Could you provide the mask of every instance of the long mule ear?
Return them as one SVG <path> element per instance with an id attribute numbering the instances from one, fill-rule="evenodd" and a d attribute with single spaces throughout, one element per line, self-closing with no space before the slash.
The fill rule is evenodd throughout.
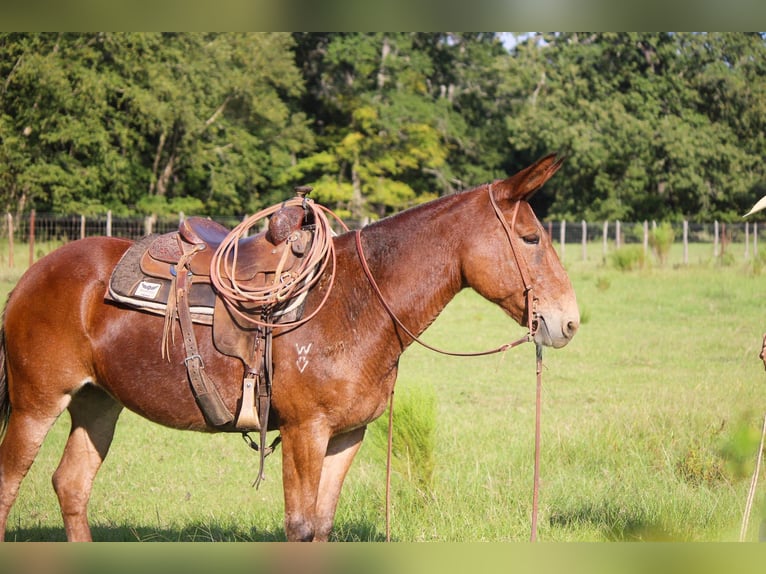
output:
<path id="1" fill-rule="evenodd" d="M 565 157 L 554 153 L 545 156 L 533 164 L 515 174 L 507 179 L 495 182 L 494 187 L 503 190 L 504 194 L 509 199 L 513 201 L 524 200 L 528 200 L 559 170 L 563 163 Z"/>

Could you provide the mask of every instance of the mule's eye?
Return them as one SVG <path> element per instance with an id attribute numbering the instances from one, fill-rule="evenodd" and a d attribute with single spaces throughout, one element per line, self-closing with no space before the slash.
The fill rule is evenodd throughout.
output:
<path id="1" fill-rule="evenodd" d="M 527 244 L 531 245 L 535 245 L 539 244 L 540 240 L 540 236 L 537 234 L 530 234 L 522 237 L 522 240 Z"/>

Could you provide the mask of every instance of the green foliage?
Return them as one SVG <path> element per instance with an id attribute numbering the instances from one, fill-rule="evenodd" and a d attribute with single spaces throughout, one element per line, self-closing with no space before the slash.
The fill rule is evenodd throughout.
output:
<path id="1" fill-rule="evenodd" d="M 289 34 L 207 34 L 102 33 L 96 34 L 3 34 L 0 38 L 0 71 L 5 79 L 0 114 L 0 138 L 3 144 L 0 178 L 5 184 L 1 198 L 5 209 L 21 211 L 27 207 L 60 213 L 78 213 L 86 206 L 92 212 L 133 210 L 140 203 L 145 208 L 155 197 L 168 199 L 193 198 L 211 214 L 241 213 L 269 189 L 271 179 L 294 160 L 294 156 L 314 144 L 303 113 L 290 110 L 290 99 L 301 95 L 301 78 L 291 58 L 292 39 Z"/>
<path id="2" fill-rule="evenodd" d="M 644 268 L 646 262 L 643 248 L 639 245 L 632 244 L 618 248 L 609 254 L 612 263 L 615 268 L 621 271 L 630 271 Z"/>
<path id="3" fill-rule="evenodd" d="M 663 265 L 667 262 L 667 258 L 675 238 L 675 232 L 671 224 L 667 222 L 664 222 L 649 230 L 648 237 L 648 242 L 660 264 Z"/>
<path id="4" fill-rule="evenodd" d="M 761 435 L 760 428 L 754 424 L 752 414 L 748 413 L 748 417 L 744 416 L 734 424 L 722 441 L 718 449 L 718 454 L 724 461 L 727 474 L 737 480 L 749 479 L 754 471 Z"/>
<path id="5" fill-rule="evenodd" d="M 561 172 L 536 197 L 542 217 L 623 221 L 699 219 L 733 221 L 766 189 L 766 139 L 766 40 L 759 33 L 559 33 L 527 35 L 509 52 L 494 33 L 343 33 L 1 33 L 0 47 L 0 208 L 8 211 L 143 214 L 154 201 L 161 211 L 180 198 L 194 198 L 208 216 L 241 215 L 286 198 L 292 186 L 311 183 L 330 206 L 359 221 L 383 216 L 423 201 L 511 174 L 546 153 L 561 151 L 569 156 Z"/>
<path id="6" fill-rule="evenodd" d="M 416 387 L 397 392 L 394 403 L 393 435 L 392 444 L 393 469 L 419 491 L 430 495 L 433 484 L 433 476 L 436 463 L 435 453 L 436 427 L 436 397 L 433 390 Z M 383 451 L 387 448 L 388 418 L 384 416 L 375 421 L 369 428 L 369 439 L 378 449 Z"/>
<path id="7" fill-rule="evenodd" d="M 764 140 L 748 129 L 766 125 L 766 114 L 761 95 L 766 87 L 763 72 L 766 41 L 758 34 L 622 33 L 563 33 L 543 35 L 545 46 L 538 35 L 517 47 L 517 57 L 504 62 L 508 75 L 502 91 L 510 96 L 525 94 L 507 123 L 513 146 L 528 157 L 540 155 L 547 150 L 565 150 L 570 156 L 561 177 L 546 188 L 552 194 L 552 214 L 566 218 L 639 220 L 689 217 L 729 219 L 743 208 L 764 175 L 760 160 L 764 151 Z M 730 113 L 736 109 L 747 118 L 747 129 Z"/>
<path id="8" fill-rule="evenodd" d="M 754 470 L 760 442 L 760 430 L 754 423 L 753 413 L 742 413 L 741 417 L 731 426 L 725 422 L 718 428 L 694 439 L 678 461 L 676 468 L 682 478 L 693 486 L 710 485 L 743 481 L 750 478 Z"/>

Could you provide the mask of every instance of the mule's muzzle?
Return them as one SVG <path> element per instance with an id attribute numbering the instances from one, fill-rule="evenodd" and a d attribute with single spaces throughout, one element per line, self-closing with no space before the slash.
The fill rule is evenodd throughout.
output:
<path id="1" fill-rule="evenodd" d="M 568 344 L 574 336 L 579 328 L 580 321 L 579 314 L 575 315 L 571 315 L 547 316 L 539 313 L 536 318 L 537 324 L 537 328 L 534 337 L 535 343 L 554 348 L 561 348 Z"/>

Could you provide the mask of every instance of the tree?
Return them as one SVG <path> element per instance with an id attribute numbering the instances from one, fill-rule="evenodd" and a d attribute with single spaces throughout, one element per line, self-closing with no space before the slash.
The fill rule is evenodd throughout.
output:
<path id="1" fill-rule="evenodd" d="M 290 34 L 187 34 L 105 33 L 99 34 L 3 34 L 0 38 L 0 69 L 4 80 L 0 110 L 3 162 L 0 172 L 6 208 L 28 206 L 62 213 L 100 211 L 126 212 L 142 206 L 151 211 L 171 210 L 180 205 L 193 207 L 210 214 L 231 214 L 256 209 L 275 195 L 273 180 L 314 142 L 304 115 L 294 107 L 304 85 L 292 59 Z"/>
<path id="2" fill-rule="evenodd" d="M 491 179 L 504 159 L 501 131 L 496 100 L 492 98 L 496 77 L 484 68 L 505 52 L 495 35 L 401 33 L 345 34 L 296 34 L 298 64 L 306 76 L 307 92 L 304 107 L 314 118 L 318 145 L 315 153 L 302 159 L 288 175 L 291 180 L 308 180 L 314 183 L 320 196 L 353 218 L 378 217 L 431 198 Z"/>
<path id="3" fill-rule="evenodd" d="M 734 35 L 649 33 L 600 33 L 587 35 L 568 33 L 534 37 L 517 47 L 515 57 L 505 62 L 509 79 L 502 89 L 518 104 L 508 122 L 512 146 L 522 154 L 537 155 L 555 148 L 571 155 L 559 179 L 545 191 L 552 215 L 568 218 L 677 219 L 682 217 L 733 218 L 748 203 L 744 199 L 763 176 L 757 153 L 740 144 L 743 133 L 718 110 L 721 105 L 729 112 L 737 99 L 754 100 L 743 91 L 732 90 L 726 98 L 708 99 L 711 70 L 726 77 L 729 87 L 745 85 L 735 79 L 745 72 L 760 95 L 764 80 L 752 69 L 763 57 L 763 38 L 734 42 L 740 55 L 731 47 Z"/>

